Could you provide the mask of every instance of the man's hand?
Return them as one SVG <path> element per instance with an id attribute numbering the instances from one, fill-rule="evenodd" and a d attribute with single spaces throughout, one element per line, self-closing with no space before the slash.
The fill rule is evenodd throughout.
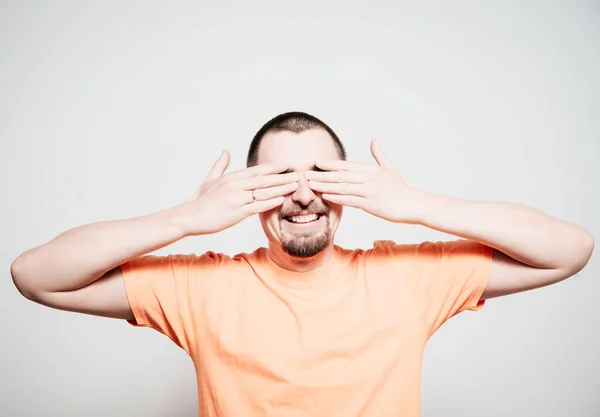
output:
<path id="1" fill-rule="evenodd" d="M 284 202 L 285 196 L 295 191 L 298 186 L 299 174 L 295 172 L 280 174 L 289 167 L 270 165 L 259 165 L 225 174 L 230 160 L 229 152 L 224 151 L 196 192 L 189 200 L 180 207 L 184 226 L 187 235 L 194 235 L 215 233 L 228 228 L 240 222 L 249 216 L 276 208 Z"/>
<path id="2" fill-rule="evenodd" d="M 310 188 L 322 194 L 322 199 L 334 203 L 359 208 L 373 215 L 393 222 L 414 224 L 419 223 L 422 204 L 422 192 L 408 185 L 399 170 L 396 169 L 375 138 L 371 143 L 371 152 L 377 164 L 368 164 L 335 160 L 331 161 L 317 161 L 315 166 L 327 172 L 307 171 L 304 176 L 309 180 Z"/>
<path id="3" fill-rule="evenodd" d="M 315 166 L 329 172 L 318 172 L 310 171 L 305 174 L 311 188 L 322 194 L 323 199 L 335 203 L 359 208 L 379 217 L 396 222 L 421 224 L 426 227 L 462 238 L 479 242 L 495 249 L 491 275 L 482 299 L 506 295 L 538 288 L 559 282 L 579 272 L 588 263 L 595 245 L 593 237 L 583 228 L 575 224 L 557 219 L 532 208 L 508 203 L 467 201 L 424 193 L 409 186 L 375 140 L 371 143 L 371 151 L 378 165 L 334 161 L 318 162 Z"/>

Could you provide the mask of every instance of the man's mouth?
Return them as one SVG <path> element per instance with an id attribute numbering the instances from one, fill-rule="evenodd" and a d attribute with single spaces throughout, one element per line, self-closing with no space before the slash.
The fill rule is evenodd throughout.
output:
<path id="1" fill-rule="evenodd" d="M 318 213 L 311 213 L 313 214 L 298 215 L 286 216 L 282 217 L 289 222 L 291 223 L 300 224 L 305 224 L 314 222 L 320 219 L 320 217 L 324 214 Z"/>

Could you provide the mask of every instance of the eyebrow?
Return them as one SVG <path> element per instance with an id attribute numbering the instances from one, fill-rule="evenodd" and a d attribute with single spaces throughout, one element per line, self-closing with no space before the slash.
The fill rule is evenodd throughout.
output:
<path id="1" fill-rule="evenodd" d="M 320 168 L 315 165 L 314 165 L 308 170 L 311 170 L 319 172 L 326 172 L 326 171 Z M 286 171 L 281 172 L 281 174 L 286 174 L 288 173 L 297 172 L 296 170 L 289 168 L 291 169 L 284 170 Z"/>

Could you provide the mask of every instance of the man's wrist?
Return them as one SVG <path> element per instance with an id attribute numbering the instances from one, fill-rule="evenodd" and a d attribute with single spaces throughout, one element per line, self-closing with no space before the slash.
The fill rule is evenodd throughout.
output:
<path id="1" fill-rule="evenodd" d="M 444 222 L 444 218 L 449 216 L 447 215 L 455 210 L 460 201 L 455 199 L 439 195 L 418 191 L 416 195 L 417 219 L 418 224 L 426 227 L 439 229 L 440 224 Z"/>
<path id="2" fill-rule="evenodd" d="M 180 239 L 191 236 L 195 236 L 203 233 L 201 233 L 193 227 L 193 217 L 191 212 L 191 208 L 186 202 L 163 211 L 165 220 L 168 225 L 173 228 L 174 232 L 178 235 Z"/>

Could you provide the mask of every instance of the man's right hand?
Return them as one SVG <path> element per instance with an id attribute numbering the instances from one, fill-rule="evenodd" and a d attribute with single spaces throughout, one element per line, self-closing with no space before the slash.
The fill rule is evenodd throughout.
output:
<path id="1" fill-rule="evenodd" d="M 229 165 L 230 157 L 228 151 L 224 151 L 213 166 L 209 173 L 196 192 L 189 200 L 180 206 L 183 224 L 187 235 L 194 235 L 215 233 L 228 228 L 240 222 L 249 216 L 273 209 L 279 206 L 284 202 L 285 196 L 293 192 L 297 189 L 300 178 L 297 172 L 282 173 L 289 167 L 272 165 L 259 165 L 224 174 Z"/>
<path id="2" fill-rule="evenodd" d="M 248 216 L 275 208 L 283 203 L 284 196 L 295 191 L 300 177 L 297 173 L 279 174 L 288 168 L 263 165 L 225 174 L 229 161 L 229 154 L 224 152 L 197 191 L 187 202 L 176 207 L 139 217 L 94 223 L 77 227 L 64 232 L 47 242 L 24 252 L 11 264 L 11 275 L 18 290 L 26 297 L 41 304 L 63 310 L 131 320 L 133 316 L 126 294 L 120 266 L 127 261 L 166 246 L 188 235 L 215 233 L 234 225 Z"/>

